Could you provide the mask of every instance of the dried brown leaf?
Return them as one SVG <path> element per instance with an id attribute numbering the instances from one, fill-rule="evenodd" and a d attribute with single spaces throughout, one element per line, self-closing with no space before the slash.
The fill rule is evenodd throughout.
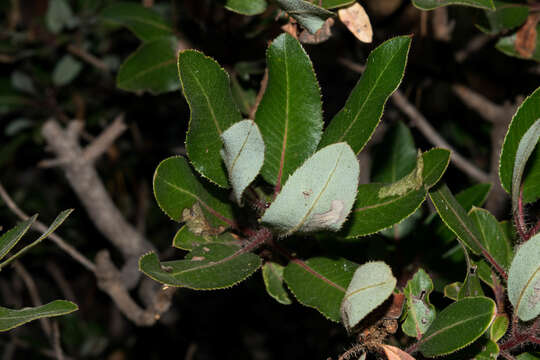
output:
<path id="1" fill-rule="evenodd" d="M 415 360 L 412 356 L 400 349 L 396 347 L 384 344 L 381 345 L 381 346 L 388 360 Z"/>
<path id="2" fill-rule="evenodd" d="M 309 31 L 305 30 L 302 31 L 299 36 L 299 41 L 303 43 L 312 44 L 316 44 L 321 43 L 329 39 L 332 35 L 331 31 L 331 27 L 333 26 L 335 22 L 333 18 L 328 18 L 320 29 L 314 34 L 309 33 Z"/>
<path id="3" fill-rule="evenodd" d="M 516 36 L 515 44 L 514 45 L 517 52 L 523 57 L 527 58 L 531 58 L 536 48 L 537 34 L 536 26 L 540 20 L 540 14 L 531 14 L 527 19 L 524 25 L 517 31 Z"/>
<path id="4" fill-rule="evenodd" d="M 358 39 L 362 42 L 371 43 L 373 35 L 373 31 L 371 25 L 369 17 L 363 7 L 359 3 L 355 3 L 351 6 L 338 10 L 338 15 L 340 19 L 353 34 Z"/>

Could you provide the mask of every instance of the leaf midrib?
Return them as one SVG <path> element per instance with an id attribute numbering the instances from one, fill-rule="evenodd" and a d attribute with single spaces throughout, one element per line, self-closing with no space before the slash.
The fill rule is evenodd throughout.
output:
<path id="1" fill-rule="evenodd" d="M 526 283 L 523 287 L 519 294 L 519 296 L 516 305 L 516 309 L 518 309 L 518 313 L 519 312 L 521 301 L 522 301 L 526 291 L 529 287 L 530 284 L 536 276 L 540 271 L 540 266 L 537 267 L 537 268 L 529 278 Z"/>
<path id="2" fill-rule="evenodd" d="M 383 286 L 387 284 L 392 282 L 391 280 L 389 281 L 384 281 L 379 283 L 373 284 L 357 289 L 350 293 L 345 296 L 343 300 L 344 301 L 348 300 L 351 297 L 363 291 L 371 289 L 376 287 Z"/>
<path id="3" fill-rule="evenodd" d="M 205 89 L 202 85 L 197 76 L 196 77 L 193 72 L 191 73 L 193 78 L 196 82 L 200 89 L 207 103 L 212 118 L 219 135 L 221 136 L 222 132 L 216 116 L 211 102 Z"/>
<path id="4" fill-rule="evenodd" d="M 281 152 L 280 157 L 280 161 L 276 183 L 281 185 L 281 181 L 283 176 L 283 172 L 285 160 L 285 155 L 287 148 L 289 121 L 290 111 L 289 107 L 290 93 L 290 87 L 289 85 L 290 81 L 288 65 L 287 48 L 287 39 L 285 38 L 283 47 L 284 61 L 286 86 L 285 87 L 285 119 L 283 139 Z"/>
<path id="5" fill-rule="evenodd" d="M 163 67 L 167 66 L 176 61 L 175 59 L 170 59 L 166 61 L 158 64 L 157 64 L 137 73 L 124 81 L 121 82 L 121 84 L 124 84 L 132 82 L 137 79 L 145 75 L 150 72 Z"/>

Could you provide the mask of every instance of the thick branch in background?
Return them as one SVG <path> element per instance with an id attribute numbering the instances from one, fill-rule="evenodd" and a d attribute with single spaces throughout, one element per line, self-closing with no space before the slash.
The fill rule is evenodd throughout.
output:
<path id="1" fill-rule="evenodd" d="M 107 130 L 84 150 L 80 147 L 78 135 L 82 129 L 82 122 L 77 120 L 70 122 L 65 130 L 54 120 L 49 120 L 44 124 L 42 132 L 50 150 L 55 154 L 60 166 L 64 172 L 70 185 L 77 195 L 97 229 L 123 254 L 127 265 L 123 270 L 123 279 L 128 288 L 132 288 L 138 281 L 140 274 L 137 267 L 137 261 L 138 257 L 149 250 L 153 250 L 153 246 L 130 224 L 125 220 L 107 192 L 93 165 L 93 161 L 109 147 L 112 142 L 125 128 L 121 120 L 114 121 L 111 126 L 113 130 Z"/>

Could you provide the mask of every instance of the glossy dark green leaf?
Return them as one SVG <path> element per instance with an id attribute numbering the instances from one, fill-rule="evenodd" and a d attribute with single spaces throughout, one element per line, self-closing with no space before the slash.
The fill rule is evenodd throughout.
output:
<path id="1" fill-rule="evenodd" d="M 410 46 L 411 38 L 407 36 L 403 36 L 390 39 L 379 46 L 368 56 L 366 70 L 352 91 L 344 107 L 332 120 L 325 130 L 319 147 L 338 142 L 347 141 L 355 153 L 359 153 L 370 138 L 379 122 L 387 99 L 397 88 L 402 80 Z"/>
<path id="2" fill-rule="evenodd" d="M 266 10 L 267 4 L 266 0 L 227 0 L 225 7 L 229 10 L 245 15 L 255 15 L 263 13 Z"/>
<path id="3" fill-rule="evenodd" d="M 411 132 L 403 122 L 397 122 L 393 128 L 386 134 L 381 144 L 376 147 L 373 158 L 372 179 L 373 182 L 388 183 L 394 182 L 402 178 L 412 171 L 416 164 L 417 156 L 417 152 Z"/>
<path id="4" fill-rule="evenodd" d="M 391 268 L 381 260 L 376 262 L 369 262 L 362 265 L 357 268 L 347 289 L 340 308 L 343 323 L 349 333 L 365 317 L 379 306 L 392 295 L 397 282 L 396 278 L 393 276 Z"/>
<path id="5" fill-rule="evenodd" d="M 496 34 L 504 30 L 507 30 L 515 28 L 523 24 L 526 20 L 529 13 L 529 8 L 526 6 L 521 6 L 518 4 L 506 1 L 502 1 L 494 0 L 495 10 L 493 11 L 488 10 L 483 13 L 483 17 L 477 25 L 481 30 L 489 34 Z"/>
<path id="6" fill-rule="evenodd" d="M 150 42 L 144 43 L 133 53 L 128 57 L 124 63 L 120 66 L 116 81 L 118 88 L 128 91 L 137 92 L 148 91 L 153 94 L 158 94 L 177 90 L 180 86 L 177 76 L 176 63 L 176 53 L 177 39 L 172 36 L 170 37 L 163 37 Z"/>
<path id="7" fill-rule="evenodd" d="M 311 2 L 316 4 L 320 4 L 320 6 L 326 9 L 332 9 L 342 7 L 353 4 L 356 0 L 312 0 Z"/>
<path id="8" fill-rule="evenodd" d="M 529 321 L 540 315 L 540 232 L 519 247 L 513 260 L 508 275 L 508 297 L 513 306 L 518 317 L 524 321 Z"/>
<path id="9" fill-rule="evenodd" d="M 22 237 L 28 230 L 37 218 L 37 214 L 24 221 L 19 223 L 14 227 L 4 233 L 0 238 L 0 260 L 5 257 L 10 250 L 19 242 Z"/>
<path id="10" fill-rule="evenodd" d="M 423 269 L 419 269 L 410 281 L 409 280 L 403 292 L 406 297 L 406 317 L 401 327 L 406 335 L 420 339 L 430 326 L 436 315 L 435 307 L 430 303 L 429 296 L 433 289 L 433 284 L 430 277 Z"/>
<path id="11" fill-rule="evenodd" d="M 307 306 L 315 308 L 327 318 L 336 322 L 341 322 L 340 306 L 348 286 L 358 265 L 345 259 L 334 259 L 318 257 L 304 261 L 296 260 L 291 261 L 286 267 L 284 273 L 284 278 L 289 288 L 299 302 Z"/>
<path id="12" fill-rule="evenodd" d="M 186 139 L 186 150 L 190 161 L 199 173 L 221 187 L 229 187 L 226 170 L 222 162 L 220 151 L 223 145 L 221 137 L 222 133 L 236 122 L 241 121 L 242 117 L 233 100 L 230 88 L 229 77 L 216 61 L 195 50 L 183 50 L 178 55 L 178 70 L 183 92 L 191 111 L 189 126 Z"/>
<path id="13" fill-rule="evenodd" d="M 61 86 L 69 84 L 72 80 L 76 78 L 82 69 L 83 67 L 82 63 L 74 58 L 70 55 L 66 54 L 59 60 L 54 69 L 52 74 L 52 78 L 54 85 Z"/>
<path id="14" fill-rule="evenodd" d="M 488 328 L 494 318 L 496 310 L 496 306 L 493 300 L 485 297 L 469 297 L 450 305 L 440 312 L 420 342 L 419 349 L 425 357 L 434 357 L 452 353 L 470 344 L 480 337 Z"/>
<path id="15" fill-rule="evenodd" d="M 292 302 L 284 286 L 284 266 L 273 262 L 266 262 L 262 268 L 262 273 L 265 286 L 268 293 L 273 298 L 280 303 L 286 305 L 291 304 Z"/>
<path id="16" fill-rule="evenodd" d="M 481 260 L 473 261 L 473 262 L 476 267 L 476 269 L 479 279 L 481 280 L 487 285 L 493 289 L 494 285 L 492 277 L 493 272 L 491 265 L 490 265 L 483 259 L 479 259 Z"/>
<path id="17" fill-rule="evenodd" d="M 290 176 L 281 191 L 264 214 L 260 221 L 273 227 L 280 236 L 287 236 L 296 233 L 308 233 L 324 230 L 337 231 L 341 228 L 352 208 L 358 186 L 359 166 L 358 160 L 350 148 L 346 143 L 338 143 L 326 147 L 318 151 Z"/>
<path id="18" fill-rule="evenodd" d="M 523 182 L 523 203 L 530 203 L 534 202 L 540 198 L 540 146 L 537 146 L 534 152 L 529 159 L 525 173 Z"/>
<path id="19" fill-rule="evenodd" d="M 406 218 L 402 221 L 388 228 L 382 230 L 378 233 L 390 239 L 398 241 L 403 238 L 415 231 L 420 222 L 424 217 L 424 212 L 422 207 L 419 207 L 413 214 Z"/>
<path id="20" fill-rule="evenodd" d="M 223 148 L 220 152 L 226 166 L 229 177 L 229 181 L 232 187 L 234 198 L 239 205 L 242 206 L 242 196 L 245 190 L 257 176 L 263 164 L 264 160 L 265 146 L 260 132 L 256 123 L 252 120 L 244 120 L 234 124 L 222 133 L 221 137 L 223 141 Z"/>
<path id="21" fill-rule="evenodd" d="M 523 56 L 516 51 L 515 45 L 516 37 L 515 32 L 514 34 L 500 38 L 496 44 L 496 48 L 503 53 L 509 56 L 515 57 L 523 59 L 533 60 L 535 61 L 540 62 L 540 36 L 537 36 L 535 49 L 530 58 Z M 540 33 L 540 23 L 536 29 L 536 33 Z"/>
<path id="22" fill-rule="evenodd" d="M 56 300 L 42 306 L 26 308 L 19 310 L 15 310 L 3 307 L 0 307 L 0 331 L 6 331 L 34 320 L 38 319 L 58 316 L 68 314 L 77 310 L 78 310 L 78 306 L 70 301 L 60 300 Z"/>
<path id="23" fill-rule="evenodd" d="M 255 120 L 261 131 L 266 148 L 265 162 L 261 171 L 263 177 L 269 183 L 283 185 L 287 179 L 316 149 L 321 136 L 323 121 L 320 89 L 310 59 L 298 41 L 291 36 L 285 33 L 276 38 L 267 50 L 268 76 L 268 85 L 256 112 Z"/>
<path id="24" fill-rule="evenodd" d="M 509 269 L 513 257 L 512 246 L 503 229 L 495 217 L 488 211 L 484 209 L 473 207 L 469 214 L 469 215 L 475 223 L 479 231 L 480 236 L 480 240 L 483 246 L 492 257 L 505 269 Z"/>
<path id="25" fill-rule="evenodd" d="M 438 213 L 443 221 L 457 236 L 464 244 L 476 254 L 481 254 L 481 244 L 480 240 L 481 236 L 478 229 L 472 219 L 468 217 L 468 215 L 454 197 L 446 185 L 445 184 L 430 192 L 430 197 Z"/>
<path id="26" fill-rule="evenodd" d="M 433 149 L 423 154 L 422 153 L 423 165 L 422 179 L 424 183 L 419 189 L 412 189 L 404 194 L 384 197 L 379 196 L 380 192 L 384 185 L 375 183 L 369 184 L 363 184 L 359 186 L 356 201 L 350 216 L 350 220 L 346 223 L 342 232 L 343 236 L 350 238 L 368 235 L 384 229 L 398 223 L 412 214 L 417 210 L 424 200 L 426 195 L 426 188 L 436 183 L 448 166 L 449 158 L 449 151 L 442 149 Z"/>
<path id="27" fill-rule="evenodd" d="M 303 27 L 313 34 L 319 30 L 327 18 L 334 16 L 333 13 L 307 1 L 301 0 L 276 0 L 279 6 L 298 22 Z"/>
<path id="28" fill-rule="evenodd" d="M 145 254 L 139 261 L 139 267 L 141 271 L 151 278 L 166 285 L 189 288 L 199 290 L 210 290 L 228 288 L 244 280 L 255 272 L 261 266 L 262 260 L 256 255 L 245 251 L 240 247 L 214 243 L 196 247 L 182 260 L 160 262 L 158 256 L 154 253 Z"/>
<path id="29" fill-rule="evenodd" d="M 413 5 L 418 8 L 422 10 L 431 10 L 442 6 L 455 5 L 469 6 L 491 10 L 495 10 L 495 7 L 492 0 L 412 0 Z"/>
<path id="30" fill-rule="evenodd" d="M 514 167 L 516 163 L 519 145 L 527 131 L 531 128 L 540 117 L 540 88 L 537 88 L 532 94 L 525 99 L 518 109 L 511 122 L 502 147 L 500 161 L 499 174 L 502 186 L 508 193 L 512 193 L 512 183 L 514 176 Z"/>
<path id="31" fill-rule="evenodd" d="M 182 157 L 171 157 L 162 161 L 156 169 L 153 182 L 154 194 L 160 208 L 170 217 L 176 221 L 181 221 L 184 209 L 191 208 L 194 204 L 198 202 L 203 210 L 209 222 L 213 226 L 217 226 L 222 225 L 229 226 L 233 224 L 233 215 L 231 206 L 205 189 L 193 173 L 186 160 Z"/>
<path id="32" fill-rule="evenodd" d="M 101 13 L 102 18 L 108 21 L 116 23 L 126 27 L 136 35 L 141 41 L 151 41 L 163 37 L 173 35 L 173 30 L 169 24 L 156 12 L 137 3 L 127 2 L 123 2 L 114 3 L 106 7 Z"/>
<path id="33" fill-rule="evenodd" d="M 240 241 L 231 235 L 231 233 L 227 232 L 215 235 L 211 234 L 205 234 L 197 235 L 190 231 L 186 225 L 183 225 L 177 232 L 174 237 L 172 246 L 180 249 L 187 250 L 191 251 L 194 247 L 207 244 L 218 243 L 229 245 L 240 245 Z"/>

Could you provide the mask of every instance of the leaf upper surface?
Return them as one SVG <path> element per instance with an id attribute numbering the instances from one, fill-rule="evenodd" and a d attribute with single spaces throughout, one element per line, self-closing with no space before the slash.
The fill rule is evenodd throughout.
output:
<path id="1" fill-rule="evenodd" d="M 242 117 L 233 100 L 228 75 L 213 59 L 195 50 L 183 50 L 178 55 L 178 71 L 184 95 L 190 107 L 190 118 L 189 127 L 186 138 L 186 150 L 190 161 L 199 173 L 221 187 L 229 188 L 226 171 L 222 163 L 220 152 L 223 145 L 221 138 L 222 133 L 236 122 L 241 121 Z"/>
<path id="2" fill-rule="evenodd" d="M 37 214 L 24 221 L 19 223 L 14 227 L 4 233 L 0 238 L 0 260 L 5 257 L 8 252 L 19 242 L 22 237 L 28 230 L 37 218 Z"/>
<path id="3" fill-rule="evenodd" d="M 422 10 L 430 10 L 435 9 L 442 6 L 455 5 L 459 5 L 468 6 L 486 9 L 494 11 L 495 7 L 492 0 L 412 0 L 413 5 L 418 8 Z"/>
<path id="4" fill-rule="evenodd" d="M 267 9 L 267 4 L 266 0 L 227 0 L 225 7 L 229 10 L 242 14 L 247 15 L 255 15 L 263 13 Z"/>
<path id="5" fill-rule="evenodd" d="M 288 34 L 282 34 L 273 41 L 267 52 L 268 76 L 268 84 L 263 97 L 257 109 L 255 120 L 262 134 L 266 148 L 265 155 L 265 160 L 261 173 L 265 180 L 272 184 L 284 184 L 288 178 L 307 158 L 313 154 L 321 137 L 323 121 L 320 89 L 310 59 L 298 41 Z"/>
<path id="6" fill-rule="evenodd" d="M 281 304 L 287 305 L 292 303 L 291 299 L 290 299 L 284 286 L 284 266 L 281 265 L 274 262 L 268 262 L 263 265 L 262 269 L 262 273 L 265 286 L 268 294 Z"/>
<path id="7" fill-rule="evenodd" d="M 319 148 L 323 147 L 329 144 L 346 141 L 357 155 L 361 151 L 373 133 L 381 118 L 384 106 L 388 98 L 397 88 L 402 80 L 411 40 L 407 35 L 388 40 L 375 49 L 368 57 L 365 71 L 349 96 L 344 107 L 332 120 L 325 130 Z"/>
<path id="8" fill-rule="evenodd" d="M 280 7 L 296 20 L 301 25 L 314 35 L 323 25 L 326 19 L 335 15 L 333 13 L 323 8 L 303 0 L 276 0 Z"/>
<path id="9" fill-rule="evenodd" d="M 8 309 L 10 308 L 0 307 L 0 331 L 6 331 L 34 320 L 42 318 L 64 315 L 72 312 L 78 310 L 78 306 L 70 301 L 60 300 L 56 300 L 42 306 L 26 308 L 18 310 Z"/>

